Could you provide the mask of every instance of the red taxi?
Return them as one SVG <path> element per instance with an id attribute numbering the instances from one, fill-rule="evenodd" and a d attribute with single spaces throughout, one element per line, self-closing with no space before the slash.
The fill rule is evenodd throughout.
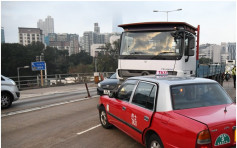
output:
<path id="1" fill-rule="evenodd" d="M 117 91 L 112 93 L 108 96 L 107 95 L 101 96 L 98 106 L 100 121 L 104 128 L 109 128 L 113 125 L 115 126 L 148 148 L 161 148 L 165 147 L 170 148 L 207 148 L 214 147 L 218 148 L 227 147 L 235 147 L 236 143 L 236 105 L 221 86 L 215 81 L 203 78 L 181 77 L 166 77 L 160 78 L 148 76 L 146 77 L 135 77 L 127 79 L 119 88 Z"/>

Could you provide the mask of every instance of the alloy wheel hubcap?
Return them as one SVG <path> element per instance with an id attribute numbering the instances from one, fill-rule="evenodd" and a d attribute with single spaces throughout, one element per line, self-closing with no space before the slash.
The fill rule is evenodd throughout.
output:
<path id="1" fill-rule="evenodd" d="M 107 120 L 105 111 L 102 111 L 101 114 L 101 121 L 103 125 L 106 125 Z"/>
<path id="2" fill-rule="evenodd" d="M 2 96 L 1 99 L 1 106 L 5 107 L 6 106 L 10 103 L 10 99 L 6 96 Z"/>
<path id="3" fill-rule="evenodd" d="M 161 148 L 160 144 L 156 141 L 152 141 L 151 146 L 151 148 Z"/>

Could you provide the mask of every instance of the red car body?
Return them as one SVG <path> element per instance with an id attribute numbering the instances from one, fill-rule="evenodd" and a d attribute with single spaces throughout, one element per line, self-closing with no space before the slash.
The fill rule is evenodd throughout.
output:
<path id="1" fill-rule="evenodd" d="M 235 147 L 236 143 L 235 131 L 236 123 L 236 107 L 235 103 L 226 104 L 210 106 L 176 110 L 160 111 L 155 107 L 153 111 L 134 104 L 129 101 L 125 101 L 104 95 L 100 97 L 99 106 L 103 106 L 106 110 L 108 122 L 115 126 L 136 140 L 143 145 L 147 145 L 147 137 L 153 133 L 157 134 L 162 142 L 164 148 L 175 148 L 179 147 L 182 148 L 201 147 L 205 148 L 212 147 L 222 148 L 227 147 Z M 199 138 L 203 131 L 206 132 L 211 140 L 208 144 L 199 144 L 198 140 L 203 140 Z M 157 83 L 159 87 L 157 92 L 162 93 L 159 89 L 166 82 L 152 81 Z M 157 95 L 157 99 L 154 104 L 161 103 L 157 100 L 161 99 L 159 95 Z M 142 78 L 138 81 L 148 81 L 151 79 Z M 198 83 L 199 79 L 194 82 L 190 79 L 190 84 L 194 83 Z M 206 80 L 209 82 L 214 82 L 211 80 Z M 173 83 L 168 85 L 169 86 L 173 86 Z M 185 83 L 184 81 L 179 83 Z M 163 102 L 168 102 L 164 100 Z M 206 142 L 204 138 L 204 143 Z M 136 89 L 132 90 L 135 91 Z"/>

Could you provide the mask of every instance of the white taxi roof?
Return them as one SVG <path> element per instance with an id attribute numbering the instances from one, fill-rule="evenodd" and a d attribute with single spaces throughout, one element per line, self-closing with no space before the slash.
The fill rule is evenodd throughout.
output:
<path id="1" fill-rule="evenodd" d="M 159 112 L 164 112 L 173 110 L 172 105 L 172 103 L 170 91 L 170 86 L 173 85 L 188 84 L 207 83 L 217 83 L 216 81 L 208 79 L 203 78 L 189 77 L 184 77 L 168 76 L 164 77 L 152 76 L 140 76 L 138 77 L 133 77 L 129 78 L 130 80 L 134 79 L 135 80 L 139 80 L 151 82 L 156 83 L 159 85 L 159 89 L 157 97 L 158 97 L 158 99 L 156 107 L 156 111 Z"/>
<path id="2" fill-rule="evenodd" d="M 128 79 L 134 79 L 148 81 L 160 84 L 173 85 L 184 84 L 201 83 L 217 83 L 216 81 L 209 79 L 204 78 L 190 77 L 185 77 L 169 76 L 155 76 L 149 75 L 151 76 L 144 76 L 132 77 Z"/>

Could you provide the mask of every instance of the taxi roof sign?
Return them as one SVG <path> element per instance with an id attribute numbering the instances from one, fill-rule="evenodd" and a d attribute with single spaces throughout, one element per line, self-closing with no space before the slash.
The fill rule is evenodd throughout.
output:
<path id="1" fill-rule="evenodd" d="M 158 70 L 156 72 L 156 76 L 168 76 L 168 71 Z"/>

